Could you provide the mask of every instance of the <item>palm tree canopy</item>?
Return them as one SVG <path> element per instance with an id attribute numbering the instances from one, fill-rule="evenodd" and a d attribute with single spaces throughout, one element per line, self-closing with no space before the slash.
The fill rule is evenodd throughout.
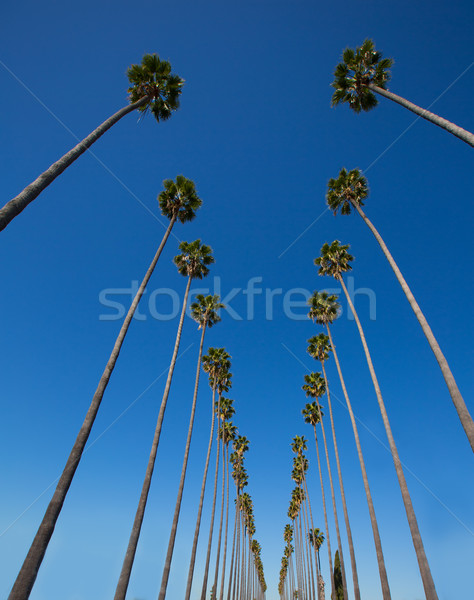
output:
<path id="1" fill-rule="evenodd" d="M 171 72 L 171 64 L 167 61 L 162 61 L 157 54 L 145 54 L 142 59 L 141 64 L 134 64 L 126 72 L 131 85 L 128 89 L 130 103 L 134 103 L 144 97 L 149 97 L 148 102 L 138 109 L 142 112 L 151 111 L 157 121 L 169 119 L 174 111 L 178 109 L 180 104 L 179 98 L 185 81 Z"/>
<path id="2" fill-rule="evenodd" d="M 295 436 L 292 441 L 291 447 L 292 451 L 296 454 L 300 454 L 305 450 L 307 450 L 307 441 L 304 436 Z"/>
<path id="3" fill-rule="evenodd" d="M 220 303 L 220 297 L 217 295 L 211 295 L 205 296 L 199 293 L 196 297 L 196 302 L 191 304 L 191 317 L 198 323 L 200 328 L 205 324 L 210 328 L 221 320 L 221 319 L 217 312 L 222 308 L 226 308 L 224 304 Z"/>
<path id="4" fill-rule="evenodd" d="M 367 179 L 363 176 L 361 170 L 357 168 L 349 170 L 342 168 L 337 178 L 332 178 L 328 180 L 326 198 L 328 206 L 333 212 L 335 216 L 340 208 L 342 215 L 347 215 L 351 213 L 351 202 L 362 207 L 364 204 L 364 200 L 369 196 L 369 191 Z"/>
<path id="5" fill-rule="evenodd" d="M 171 178 L 163 181 L 164 190 L 158 196 L 158 201 L 163 215 L 170 219 L 176 216 L 178 220 L 182 223 L 193 220 L 196 216 L 196 212 L 202 204 L 202 200 L 197 195 L 194 182 L 179 174 L 174 182 Z"/>
<path id="6" fill-rule="evenodd" d="M 182 275 L 191 277 L 193 279 L 201 279 L 209 274 L 209 270 L 208 265 L 213 264 L 215 261 L 212 255 L 212 249 L 208 246 L 201 244 L 201 240 L 199 239 L 192 242 L 181 242 L 178 249 L 181 250 L 182 254 L 175 256 L 174 261 L 178 268 L 178 272 Z"/>
<path id="7" fill-rule="evenodd" d="M 341 245 L 338 240 L 334 240 L 330 245 L 326 243 L 322 246 L 320 257 L 314 259 L 314 264 L 320 267 L 318 273 L 322 276 L 326 275 L 338 278 L 341 274 L 341 273 L 350 271 L 352 268 L 349 263 L 355 258 L 348 253 L 349 245 Z"/>
<path id="8" fill-rule="evenodd" d="M 233 400 L 231 399 L 222 397 L 220 400 L 215 402 L 215 409 L 216 415 L 218 410 L 219 410 L 218 418 L 222 421 L 227 421 L 235 414 L 235 410 L 233 406 Z"/>
<path id="9" fill-rule="evenodd" d="M 315 359 L 321 362 L 328 360 L 329 356 L 329 352 L 331 352 L 332 348 L 329 341 L 329 337 L 325 333 L 321 333 L 316 336 L 313 336 L 307 340 L 308 344 L 307 353 Z"/>
<path id="10" fill-rule="evenodd" d="M 226 372 L 230 369 L 231 365 L 230 359 L 231 357 L 224 348 L 217 348 L 209 347 L 207 355 L 203 356 L 202 361 L 203 370 L 209 374 L 211 388 L 213 379 L 220 373 Z"/>
<path id="11" fill-rule="evenodd" d="M 326 393 L 326 386 L 325 381 L 320 372 L 313 372 L 308 375 L 305 375 L 304 378 L 305 384 L 301 387 L 306 393 L 307 397 L 319 398 Z"/>
<path id="12" fill-rule="evenodd" d="M 317 402 L 307 403 L 302 411 L 302 414 L 306 423 L 314 426 L 320 422 L 322 417 L 324 413 L 322 411 L 320 405 L 318 408 Z"/>
<path id="13" fill-rule="evenodd" d="M 338 64 L 334 72 L 334 81 L 331 85 L 335 90 L 332 97 L 332 106 L 342 103 L 347 102 L 352 110 L 358 113 L 371 110 L 378 104 L 378 100 L 368 85 L 373 84 L 384 89 L 391 76 L 389 70 L 393 63 L 391 58 L 382 58 L 382 53 L 375 50 L 374 42 L 367 38 L 362 45 L 354 50 L 350 48 L 345 49 L 342 56 L 342 62 Z"/>
<path id="14" fill-rule="evenodd" d="M 337 301 L 338 297 L 335 295 L 330 295 L 326 292 L 321 292 L 315 291 L 308 301 L 310 308 L 308 316 L 310 318 L 317 323 L 322 325 L 329 324 L 338 318 L 340 309 L 340 305 Z"/>

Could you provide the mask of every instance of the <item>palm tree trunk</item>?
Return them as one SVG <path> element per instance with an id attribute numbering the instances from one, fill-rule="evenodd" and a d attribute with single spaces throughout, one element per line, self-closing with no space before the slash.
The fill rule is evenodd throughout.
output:
<path id="1" fill-rule="evenodd" d="M 306 477 L 303 472 L 303 481 L 306 499 L 307 499 L 309 513 L 311 525 L 311 529 L 314 537 L 314 525 L 312 511 L 308 489 L 307 484 Z M 316 578 L 317 582 L 319 578 L 319 570 L 320 566 L 318 564 L 317 550 L 315 540 L 313 539 L 313 548 L 315 559 L 316 574 Z M 317 587 L 317 594 L 318 600 L 321 600 L 320 595 L 319 584 Z"/>
<path id="2" fill-rule="evenodd" d="M 221 394 L 218 397 L 217 420 L 218 429 L 217 434 L 217 445 L 215 469 L 213 500 L 212 509 L 207 552 L 206 561 L 201 596 L 201 600 L 206 600 L 206 596 L 208 575 L 212 542 L 215 513 L 219 468 L 220 448 L 219 425 L 220 404 Z"/>
<path id="3" fill-rule="evenodd" d="M 326 536 L 328 555 L 329 567 L 331 583 L 331 598 L 335 598 L 335 590 L 331 548 L 329 531 L 326 505 L 324 488 L 319 450 L 316 430 L 316 426 L 313 426 L 317 456 L 318 466 L 320 481 L 322 495 L 324 518 L 325 520 Z"/>
<path id="4" fill-rule="evenodd" d="M 351 421 L 362 473 L 363 482 L 368 504 L 376 552 L 383 597 L 383 600 L 391 600 L 391 595 L 384 560 L 380 536 L 374 508 L 370 490 L 357 427 L 354 415 L 345 384 L 337 354 L 335 345 L 333 341 L 329 325 L 326 324 L 327 331 L 337 368 L 341 384 L 345 398 Z"/>
<path id="5" fill-rule="evenodd" d="M 240 580 L 239 573 L 239 569 L 241 557 L 241 510 L 240 503 L 238 500 L 237 504 L 238 512 L 237 535 L 236 559 L 235 563 L 234 580 L 232 594 L 232 600 L 237 600 L 239 593 L 239 586 Z"/>
<path id="6" fill-rule="evenodd" d="M 194 419 L 198 392 L 201 363 L 204 339 L 207 323 L 208 322 L 204 321 L 202 328 L 197 367 L 194 392 L 189 425 L 186 443 L 181 475 L 172 526 L 170 535 L 168 548 L 163 572 L 159 596 L 159 600 L 164 600 L 166 593 L 174 547 L 180 511 L 186 473 L 190 446 L 193 429 Z"/>
<path id="7" fill-rule="evenodd" d="M 237 488 L 236 499 L 236 511 L 234 523 L 234 529 L 232 547 L 231 562 L 229 574 L 229 579 L 227 596 L 227 600 L 230 600 L 231 588 L 232 587 L 233 575 L 234 561 L 236 557 L 235 553 L 236 547 L 237 520 L 238 510 L 238 490 Z"/>
<path id="8" fill-rule="evenodd" d="M 368 87 L 373 91 L 401 105 L 419 116 L 440 127 L 452 134 L 471 146 L 474 146 L 474 134 L 431 112 L 418 106 L 415 104 L 385 89 L 379 87 L 374 84 L 369 84 Z"/>
<path id="9" fill-rule="evenodd" d="M 308 595 L 312 600 L 316 600 L 316 594 L 313 563 L 308 537 L 309 529 L 309 523 L 308 512 L 306 508 L 307 497 L 305 495 L 305 499 L 303 502 L 303 511 L 304 517 L 305 533 L 304 538 L 307 558 L 307 562 L 309 566 L 308 570 L 308 591 L 312 590 L 312 593 L 308 593 Z M 304 482 L 304 473 L 303 475 L 303 484 Z M 309 584 L 311 582 L 311 587 Z"/>
<path id="10" fill-rule="evenodd" d="M 0 232 L 19 214 L 51 183 L 82 154 L 98 139 L 109 129 L 125 115 L 142 106 L 150 100 L 147 96 L 138 101 L 121 109 L 105 121 L 72 149 L 40 175 L 19 194 L 0 209 Z"/>
<path id="11" fill-rule="evenodd" d="M 320 422 L 322 431 L 327 465 L 330 484 L 331 493 L 335 523 L 338 545 L 340 560 L 342 579 L 344 596 L 344 600 L 348 600 L 347 584 L 345 570 L 345 565 L 342 550 L 342 545 L 339 526 L 335 496 L 334 486 L 333 482 L 328 450 L 323 421 L 322 417 Z M 320 408 L 318 399 L 316 395 L 316 401 L 319 409 Z"/>
<path id="12" fill-rule="evenodd" d="M 406 512 L 412 538 L 417 558 L 427 600 L 439 600 L 437 595 L 431 573 L 424 549 L 415 514 L 404 475 L 402 466 L 395 443 L 384 403 L 365 337 L 361 324 L 343 280 L 341 276 L 337 277 L 343 289 L 357 325 L 366 357 L 384 424 L 392 455 Z"/>
<path id="13" fill-rule="evenodd" d="M 215 416 L 215 393 L 216 389 L 214 385 L 212 393 L 211 418 L 211 427 L 207 453 L 203 477 L 196 525 L 194 536 L 187 582 L 186 594 L 185 595 L 185 600 L 189 600 L 191 592 L 196 556 L 202 513 L 204 497 L 211 451 L 213 439 Z"/>
<path id="14" fill-rule="evenodd" d="M 229 504 L 229 456 L 228 443 L 226 446 L 226 478 L 227 482 L 226 503 L 225 535 L 224 540 L 224 548 L 223 561 L 222 574 L 221 587 L 220 591 L 219 600 L 223 600 L 225 579 L 226 563 L 227 552 L 228 530 Z"/>
<path id="15" fill-rule="evenodd" d="M 211 590 L 211 597 L 215 600 L 217 600 L 217 586 L 219 573 L 220 555 L 222 536 L 223 519 L 224 515 L 225 491 L 226 471 L 225 448 L 224 437 L 222 439 L 222 481 L 221 498 L 220 519 L 218 539 L 214 580 Z M 222 428 L 224 425 L 224 421 L 222 421 Z M 224 435 L 223 428 L 221 433 Z"/>
<path id="16" fill-rule="evenodd" d="M 163 420 L 168 398 L 173 374 L 178 352 L 192 277 L 188 277 L 178 329 L 173 353 L 163 396 L 158 417 L 151 449 L 141 493 L 127 549 L 115 594 L 114 600 L 125 600 L 127 590 L 137 547 L 153 473 Z"/>
<path id="17" fill-rule="evenodd" d="M 420 324 L 439 365 L 460 420 L 470 443 L 472 449 L 474 452 L 474 422 L 462 397 L 450 368 L 426 319 L 414 297 L 409 287 L 382 238 L 374 226 L 357 203 L 351 202 L 354 207 L 370 229 L 380 246 L 395 274 L 397 279 L 401 286 L 416 317 Z"/>
<path id="18" fill-rule="evenodd" d="M 29 597 L 67 494 L 80 461 L 107 386 L 113 371 L 126 335 L 134 314 L 172 229 L 177 217 L 176 213 L 172 218 L 155 255 L 134 298 L 117 337 L 113 349 L 100 380 L 83 423 L 78 434 L 54 493 L 12 589 L 7 600 L 27 600 Z"/>
<path id="19" fill-rule="evenodd" d="M 336 436 L 329 387 L 325 368 L 324 359 L 321 362 L 326 388 L 332 433 L 334 445 L 339 482 L 343 507 L 344 517 L 348 540 L 351 562 L 355 600 L 360 600 L 360 593 L 357 570 L 353 541 L 349 519 L 344 489 Z"/>

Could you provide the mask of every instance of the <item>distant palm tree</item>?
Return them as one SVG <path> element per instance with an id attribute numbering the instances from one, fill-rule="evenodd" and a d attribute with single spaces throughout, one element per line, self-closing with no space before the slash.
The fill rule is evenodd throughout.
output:
<path id="1" fill-rule="evenodd" d="M 343 483 L 342 474 L 334 422 L 330 392 L 326 373 L 325 364 L 326 360 L 328 360 L 331 349 L 329 342 L 329 338 L 323 334 L 308 339 L 309 345 L 307 351 L 310 356 L 321 363 L 322 370 L 325 383 L 333 440 L 335 452 L 336 462 L 345 522 L 350 554 L 353 579 L 354 593 L 355 600 L 360 600 L 360 593 L 357 570 L 354 547 Z"/>
<path id="2" fill-rule="evenodd" d="M 127 590 L 141 529 L 156 458 L 162 426 L 178 352 L 191 282 L 195 279 L 201 279 L 209 274 L 209 267 L 214 261 L 211 248 L 205 245 L 199 239 L 192 242 L 183 242 L 178 246 L 182 253 L 173 258 L 180 274 L 188 277 L 179 324 L 173 353 L 158 417 L 148 463 L 140 497 L 125 557 L 116 590 L 114 600 L 125 600 Z"/>
<path id="3" fill-rule="evenodd" d="M 367 181 L 358 168 L 348 171 L 342 168 L 337 179 L 330 179 L 328 183 L 327 203 L 336 215 L 339 209 L 342 215 L 350 214 L 352 208 L 356 210 L 374 235 L 394 272 L 426 337 L 439 365 L 461 422 L 474 452 L 474 423 L 456 383 L 454 377 L 434 335 L 424 315 L 414 297 L 409 287 L 382 238 L 374 226 L 364 213 L 361 207 L 369 194 Z"/>
<path id="4" fill-rule="evenodd" d="M 221 303 L 218 295 L 209 295 L 205 297 L 200 294 L 196 296 L 196 301 L 191 306 L 191 310 L 192 318 L 199 323 L 199 328 L 202 330 L 199 350 L 193 399 L 183 462 L 181 475 L 168 547 L 162 578 L 159 596 L 159 600 L 163 600 L 165 598 L 175 541 L 180 512 L 190 446 L 193 429 L 194 420 L 197 398 L 203 346 L 206 329 L 211 327 L 221 320 L 218 311 L 225 306 Z"/>
<path id="5" fill-rule="evenodd" d="M 161 61 L 157 55 L 144 54 L 141 65 L 133 65 L 128 69 L 127 73 L 130 84 L 130 104 L 120 110 L 110 117 L 79 143 L 40 175 L 19 194 L 5 205 L 0 211 L 0 232 L 21 212 L 51 183 L 98 139 L 109 129 L 125 115 L 135 110 L 142 112 L 151 111 L 158 122 L 168 119 L 179 106 L 179 98 L 184 81 L 179 77 L 171 73 L 171 64 L 167 61 Z"/>
<path id="6" fill-rule="evenodd" d="M 356 321 L 369 368 L 390 447 L 400 487 L 420 571 L 427 600 L 438 600 L 438 598 L 425 552 L 403 470 L 391 429 L 388 417 L 363 330 L 359 319 L 342 277 L 342 273 L 352 270 L 350 263 L 354 258 L 348 253 L 349 245 L 341 245 L 336 239 L 331 245 L 325 243 L 321 250 L 321 256 L 315 259 L 315 263 L 319 267 L 319 275 L 331 275 L 341 284 L 352 312 Z"/>
<path id="7" fill-rule="evenodd" d="M 334 587 L 333 570 L 331 548 L 326 504 L 324 488 L 318 442 L 316 429 L 316 425 L 321 422 L 322 416 L 323 414 L 319 403 L 314 402 L 312 403 L 307 403 L 302 411 L 305 423 L 312 425 L 314 433 L 321 489 L 327 541 L 329 569 L 331 580 L 331 596 L 334 595 Z M 306 385 L 308 385 L 308 391 L 312 394 L 320 393 L 320 397 L 324 393 L 321 389 L 321 383 L 319 379 L 313 383 L 311 376 L 304 376 L 308 378 Z"/>
<path id="8" fill-rule="evenodd" d="M 355 50 L 348 48 L 343 52 L 343 61 L 337 65 L 334 73 L 335 79 L 332 85 L 335 89 L 332 98 L 332 106 L 346 102 L 357 113 L 371 110 L 379 103 L 373 92 L 392 100 L 423 118 L 444 129 L 470 145 L 474 147 L 474 134 L 427 110 L 422 108 L 403 98 L 387 90 L 386 85 L 390 78 L 389 70 L 393 63 L 391 58 L 382 58 L 382 53 L 376 50 L 372 40 L 366 39 L 362 45 Z"/>
<path id="9" fill-rule="evenodd" d="M 170 219 L 170 223 L 157 251 L 148 269 L 125 318 L 86 415 L 54 493 L 10 594 L 9 600 L 25 600 L 29 597 L 67 494 L 91 431 L 104 394 L 113 371 L 130 324 L 174 224 L 178 220 L 182 223 L 193 220 L 202 203 L 196 192 L 194 183 L 180 175 L 176 179 L 176 183 L 171 180 L 164 180 L 164 190 L 159 194 L 158 199 L 162 214 Z"/>
<path id="10" fill-rule="evenodd" d="M 227 392 L 231 386 L 231 382 L 229 370 L 231 366 L 230 355 L 226 352 L 224 348 L 209 348 L 207 355 L 202 358 L 203 369 L 209 376 L 209 382 L 212 390 L 211 409 L 211 421 L 210 434 L 202 483 L 197 517 L 187 581 L 185 600 L 189 600 L 191 592 L 200 527 L 209 463 L 213 440 L 215 417 L 215 395 L 218 383 Z"/>

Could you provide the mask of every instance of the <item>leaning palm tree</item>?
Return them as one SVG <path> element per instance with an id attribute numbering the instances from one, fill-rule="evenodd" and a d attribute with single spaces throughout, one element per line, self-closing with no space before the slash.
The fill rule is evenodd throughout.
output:
<path id="1" fill-rule="evenodd" d="M 131 85 L 128 90 L 130 94 L 130 103 L 110 117 L 40 175 L 19 194 L 5 205 L 0 211 L 0 232 L 36 198 L 51 183 L 82 154 L 109 129 L 125 115 L 135 110 L 145 113 L 149 110 L 158 121 L 167 120 L 179 106 L 179 99 L 184 81 L 179 77 L 171 73 L 171 64 L 167 61 L 161 61 L 156 54 L 145 54 L 140 65 L 134 64 L 127 71 L 128 78 Z"/>
<path id="2" fill-rule="evenodd" d="M 442 352 L 436 339 L 425 317 L 391 254 L 381 236 L 361 208 L 369 194 L 367 181 L 358 168 L 348 171 L 342 168 L 337 179 L 330 179 L 328 183 L 327 202 L 329 207 L 336 213 L 340 210 L 342 215 L 350 214 L 352 208 L 356 210 L 370 229 L 380 246 L 395 274 L 397 279 L 401 286 L 415 315 L 419 322 L 439 365 L 461 422 L 474 452 L 474 422 L 469 412 L 445 357 Z"/>
<path id="3" fill-rule="evenodd" d="M 362 45 L 354 50 L 350 48 L 345 49 L 342 56 L 343 61 L 337 65 L 334 73 L 335 79 L 331 86 L 335 88 L 332 98 L 332 106 L 346 102 L 357 113 L 370 110 L 379 104 L 374 92 L 391 100 L 410 110 L 419 116 L 444 129 L 468 144 L 474 147 L 474 134 L 431 112 L 418 106 L 407 100 L 387 90 L 386 85 L 391 76 L 389 70 L 393 63 L 391 58 L 382 58 L 382 53 L 375 50 L 375 46 L 372 40 L 366 39 Z"/>
<path id="4" fill-rule="evenodd" d="M 357 449 L 370 516 L 377 558 L 383 597 L 384 600 L 390 600 L 391 596 L 385 565 L 379 531 L 371 494 L 356 422 L 338 358 L 335 345 L 333 341 L 329 325 L 336 319 L 339 311 L 339 306 L 336 295 L 329 296 L 324 291 L 322 294 L 316 291 L 309 300 L 310 307 L 309 317 L 318 324 L 325 325 L 327 330 L 328 335 L 326 337 L 322 332 L 318 336 L 314 336 L 308 340 L 309 345 L 308 352 L 315 355 L 316 347 L 325 345 L 329 340 L 336 364 L 340 380 L 350 417 Z M 321 297 L 324 293 L 326 297 Z"/>
<path id="5" fill-rule="evenodd" d="M 218 311 L 224 307 L 218 295 L 209 295 L 205 297 L 200 294 L 196 296 L 196 301 L 191 306 L 191 310 L 192 318 L 199 323 L 199 329 L 201 329 L 201 335 L 192 405 L 181 475 L 173 520 L 170 535 L 168 547 L 162 578 L 159 596 L 159 600 L 161 600 L 165 598 L 175 541 L 180 512 L 190 446 L 193 429 L 194 420 L 198 390 L 203 346 L 206 329 L 211 327 L 221 320 Z"/>
<path id="6" fill-rule="evenodd" d="M 328 402 L 329 413 L 335 453 L 337 469 L 343 507 L 343 511 L 349 547 L 353 580 L 354 592 L 354 596 L 356 600 L 360 600 L 360 593 L 357 570 L 354 547 L 348 512 L 340 462 L 333 415 L 331 398 L 325 366 L 325 363 L 328 359 L 331 348 L 329 344 L 329 338 L 322 333 L 320 336 L 315 336 L 309 340 L 308 352 L 314 359 L 319 361 L 321 364 L 325 385 Z"/>
<path id="7" fill-rule="evenodd" d="M 158 199 L 162 214 L 170 219 L 170 223 L 157 251 L 133 300 L 116 340 L 112 351 L 93 397 L 91 403 L 51 500 L 10 594 L 9 600 L 25 600 L 29 597 L 67 494 L 91 431 L 104 394 L 113 371 L 130 324 L 174 224 L 177 220 L 184 223 L 193 219 L 202 202 L 196 192 L 194 183 L 181 175 L 176 178 L 176 182 L 164 180 L 164 190 L 159 194 Z"/>
<path id="8" fill-rule="evenodd" d="M 302 411 L 305 423 L 312 425 L 314 433 L 320 481 L 324 515 L 326 534 L 328 553 L 328 559 L 331 582 L 331 596 L 334 596 L 334 584 L 332 560 L 331 548 L 327 512 L 324 488 L 318 442 L 316 429 L 316 425 L 321 422 L 323 414 L 319 403 L 314 402 L 312 403 L 307 403 Z M 311 384 L 311 392 L 312 394 L 316 392 L 315 385 Z M 310 377 L 306 385 L 310 385 L 311 379 Z M 318 381 L 318 388 L 321 387 L 321 383 Z M 319 389 L 317 389 L 317 393 L 321 394 Z"/>
<path id="9" fill-rule="evenodd" d="M 331 275 L 339 282 L 343 289 L 357 325 L 366 357 L 384 424 L 400 487 L 420 571 L 427 600 L 437 600 L 437 595 L 429 566 L 424 549 L 415 514 L 404 475 L 403 470 L 391 429 L 388 417 L 363 330 L 359 319 L 342 277 L 342 273 L 352 270 L 350 263 L 354 258 L 348 253 L 349 245 L 341 245 L 336 239 L 331 245 L 325 243 L 321 250 L 321 256 L 315 259 L 315 263 L 319 267 L 319 275 Z"/>
<path id="10" fill-rule="evenodd" d="M 203 357 L 203 369 L 209 376 L 209 382 L 212 390 L 211 409 L 211 421 L 210 434 L 201 488 L 199 504 L 190 562 L 185 596 L 185 600 L 189 600 L 191 592 L 196 556 L 203 506 L 209 463 L 213 440 L 215 417 L 215 395 L 218 384 L 226 393 L 230 388 L 231 382 L 229 370 L 231 366 L 230 355 L 226 352 L 224 348 L 209 348 L 208 354 Z"/>
<path id="11" fill-rule="evenodd" d="M 187 277 L 187 281 L 174 349 L 158 417 L 151 449 L 141 493 L 127 549 L 115 594 L 114 600 L 125 600 L 127 590 L 141 529 L 156 458 L 162 426 L 178 352 L 191 282 L 195 279 L 201 279 L 209 274 L 209 267 L 214 261 L 211 248 L 205 245 L 198 239 L 191 243 L 183 241 L 179 246 L 182 254 L 175 256 L 174 261 L 180 274 Z"/>

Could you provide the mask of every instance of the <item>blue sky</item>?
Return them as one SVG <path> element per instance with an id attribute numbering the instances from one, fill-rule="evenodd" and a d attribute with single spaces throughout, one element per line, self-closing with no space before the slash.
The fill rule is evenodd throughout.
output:
<path id="1" fill-rule="evenodd" d="M 182 174 L 194 180 L 204 205 L 193 223 L 174 229 L 179 240 L 201 239 L 213 247 L 216 263 L 208 279 L 195 285 L 226 294 L 240 287 L 230 304 L 243 320 L 224 314 L 222 322 L 209 332 L 205 346 L 225 346 L 233 357 L 235 422 L 252 443 L 247 462 L 269 598 L 275 598 L 291 483 L 291 437 L 304 434 L 310 441 L 310 493 L 319 524 L 323 524 L 315 454 L 310 432 L 299 414 L 306 401 L 301 388 L 304 373 L 318 368 L 306 354 L 306 339 L 319 332 L 300 305 L 290 319 L 282 298 L 296 289 L 311 291 L 335 285 L 318 277 L 313 262 L 325 240 L 352 244 L 354 288 L 370 288 L 376 303 L 375 319 L 370 319 L 368 295 L 358 294 L 356 302 L 368 339 L 440 599 L 454 598 L 472 588 L 473 524 L 472 455 L 434 357 L 379 247 L 358 216 L 334 217 L 325 208 L 325 185 L 343 166 L 364 168 L 371 190 L 365 209 L 386 241 L 430 323 L 472 412 L 471 299 L 472 148 L 383 98 L 373 112 L 356 116 L 346 106 L 330 109 L 331 75 L 343 49 L 371 36 L 385 55 L 395 58 L 390 89 L 435 112 L 473 132 L 472 3 L 352 2 L 328 3 L 272 1 L 141 3 L 139 9 L 121 2 L 19 3 L 3 7 L 1 61 L 2 205 L 76 142 L 127 102 L 125 69 L 148 52 L 158 52 L 186 82 L 180 110 L 166 124 L 129 114 L 51 186 L 0 235 L 2 289 L 0 358 L 2 369 L 0 560 L 2 567 L 0 596 L 8 593 L 52 493 L 50 486 L 62 469 L 120 327 L 120 321 L 100 318 L 114 312 L 98 302 L 102 290 L 129 288 L 146 270 L 164 231 L 156 200 L 163 179 Z M 170 238 L 140 309 L 145 318 L 132 324 L 92 432 L 90 446 L 79 467 L 31 597 L 35 600 L 99 600 L 113 595 L 138 498 L 175 335 L 176 321 L 153 319 L 152 292 L 165 288 L 183 296 L 185 282 L 172 264 L 178 242 Z M 418 600 L 424 596 L 396 478 L 355 323 L 344 313 L 332 330 L 357 418 L 394 600 Z M 129 599 L 150 600 L 157 595 L 181 466 L 199 342 L 196 324 L 186 320 L 143 531 L 130 586 Z M 334 364 L 327 365 L 362 594 L 365 600 L 380 598 L 377 567 L 357 455 Z M 203 377 L 168 599 L 182 599 L 209 425 L 209 390 Z M 254 316 L 247 315 L 247 288 L 252 277 L 263 293 L 254 297 Z M 271 319 L 265 308 L 266 290 L 278 290 Z M 155 309 L 165 314 L 171 307 L 163 289 Z M 326 555 L 322 553 L 324 577 L 329 581 Z M 205 562 L 199 554 L 197 579 Z"/>

